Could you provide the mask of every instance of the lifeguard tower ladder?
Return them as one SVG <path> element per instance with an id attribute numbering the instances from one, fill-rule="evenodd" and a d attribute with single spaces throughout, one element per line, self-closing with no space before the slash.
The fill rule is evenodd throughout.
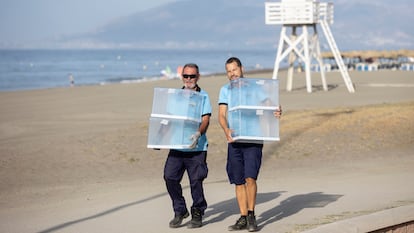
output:
<path id="1" fill-rule="evenodd" d="M 282 25 L 279 43 L 275 61 L 272 79 L 277 79 L 277 75 L 281 61 L 289 55 L 288 61 L 289 67 L 288 67 L 287 92 L 292 90 L 294 62 L 299 58 L 304 64 L 306 79 L 307 92 L 312 93 L 311 74 L 311 68 L 312 58 L 315 58 L 318 63 L 321 74 L 322 84 L 324 91 L 328 90 L 325 77 L 325 72 L 320 50 L 319 40 L 317 32 L 317 24 L 320 24 L 343 78 L 347 88 L 350 93 L 355 92 L 354 87 L 328 24 L 333 24 L 333 3 L 321 3 L 316 0 L 283 0 L 280 2 L 265 2 L 265 22 L 269 25 Z M 313 28 L 313 35 L 309 38 L 308 27 Z M 302 34 L 297 35 L 297 28 L 302 28 Z M 287 34 L 288 28 L 291 28 L 291 37 L 289 38 Z"/>

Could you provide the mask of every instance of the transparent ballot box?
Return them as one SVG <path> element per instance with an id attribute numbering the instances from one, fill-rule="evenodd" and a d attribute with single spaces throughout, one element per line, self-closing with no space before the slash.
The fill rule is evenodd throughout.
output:
<path id="1" fill-rule="evenodd" d="M 148 139 L 147 148 L 168 149 L 182 149 L 189 148 L 192 142 L 191 137 L 198 130 L 201 119 L 203 100 L 203 95 L 195 91 L 183 89 L 161 88 L 154 88 L 153 106 L 149 124 Z"/>
<path id="2" fill-rule="evenodd" d="M 279 135 L 279 121 L 273 114 L 279 107 L 279 85 L 278 80 L 272 79 L 244 78 L 240 78 L 231 82 L 229 96 L 229 113 L 228 118 L 230 127 L 233 131 L 233 139 L 237 141 L 244 142 L 271 141 L 276 141 L 280 140 Z"/>
<path id="3" fill-rule="evenodd" d="M 239 78 L 239 79 L 231 81 L 230 85 L 229 102 L 229 108 L 230 112 L 233 108 L 244 108 L 242 107 L 252 108 L 250 107 L 261 109 L 265 106 L 270 109 L 276 109 L 279 105 L 279 83 L 277 79 L 270 79 L 248 78 Z"/>
<path id="4" fill-rule="evenodd" d="M 189 148 L 192 142 L 191 137 L 199 128 L 199 123 L 191 120 L 184 120 L 180 119 L 151 117 L 150 122 L 148 136 L 148 148 L 167 149 L 182 149 Z"/>
<path id="5" fill-rule="evenodd" d="M 230 127 L 233 131 L 232 137 L 236 141 L 244 142 L 265 141 L 276 141 L 280 140 L 279 135 L 279 120 L 273 116 L 273 112 L 276 110 L 252 109 L 237 109 L 239 110 L 229 111 L 229 121 Z"/>
<path id="6" fill-rule="evenodd" d="M 186 119 L 201 122 L 201 117 L 203 102 L 203 96 L 198 92 L 186 89 L 160 88 L 154 88 L 154 93 L 152 110 L 151 117 L 159 117 L 170 118 L 168 117 Z"/>

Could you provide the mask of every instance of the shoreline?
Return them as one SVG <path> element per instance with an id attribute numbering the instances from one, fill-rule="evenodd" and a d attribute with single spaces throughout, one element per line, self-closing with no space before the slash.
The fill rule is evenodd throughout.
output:
<path id="1" fill-rule="evenodd" d="M 166 81 L 173 80 L 177 80 L 181 79 L 177 77 L 171 78 L 166 78 L 161 76 L 159 77 L 143 77 L 138 79 L 131 77 L 127 77 L 123 79 L 119 78 L 121 80 L 117 82 L 104 82 L 92 84 L 76 84 L 72 87 L 68 84 L 67 86 L 61 86 L 38 88 L 33 88 L 10 90 L 0 90 L 0 93 L 13 92 L 35 91 L 38 90 L 61 89 L 69 88 L 78 87 L 103 86 L 122 84 L 124 85 L 133 84 L 138 84 L 150 82 Z M 264 78 L 271 78 L 273 73 L 273 68 L 263 68 L 261 69 L 253 69 L 245 71 L 244 74 L 247 76 L 252 75 L 259 78 L 261 74 L 268 76 Z M 412 71 L 395 70 L 381 69 L 382 70 L 366 71 L 348 70 L 349 73 L 364 73 L 387 72 L 407 72 L 407 75 L 414 75 L 414 73 L 410 74 Z M 202 74 L 202 77 L 207 78 L 221 76 L 225 76 L 225 72 L 214 72 L 212 73 Z M 279 75 L 285 75 L 288 69 L 287 67 L 283 67 L 279 69 Z M 293 76 L 303 76 L 304 72 L 305 71 L 299 72 L 295 69 Z M 334 70 L 330 71 L 326 71 L 326 77 L 333 73 L 339 73 L 339 70 Z M 321 72 L 311 71 L 311 76 L 319 76 Z"/>
<path id="2" fill-rule="evenodd" d="M 164 81 L 173 80 L 177 80 L 181 79 L 177 77 L 172 78 L 168 78 L 160 76 L 155 76 L 153 77 L 144 77 L 136 78 L 132 77 L 118 78 L 120 81 L 103 82 L 92 84 L 76 84 L 72 87 L 70 83 L 66 86 L 61 86 L 38 88 L 16 89 L 10 90 L 4 89 L 6 90 L 0 90 L 0 93 L 5 92 L 15 92 L 26 91 L 45 90 L 59 88 L 57 89 L 64 88 L 84 87 L 95 86 L 103 86 L 121 84 L 136 84 L 150 82 Z M 254 69 L 246 71 L 245 74 L 263 74 L 267 73 L 272 72 L 273 69 L 267 68 L 269 69 Z M 209 78 L 207 77 L 223 76 L 226 74 L 223 72 L 214 72 L 212 73 L 202 74 L 202 77 Z"/>

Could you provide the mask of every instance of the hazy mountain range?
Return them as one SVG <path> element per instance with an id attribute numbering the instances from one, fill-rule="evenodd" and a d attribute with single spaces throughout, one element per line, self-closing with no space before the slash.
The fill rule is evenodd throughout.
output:
<path id="1" fill-rule="evenodd" d="M 277 47 L 281 25 L 266 25 L 264 17 L 264 1 L 244 0 L 214 0 L 204 1 L 186 0 L 175 2 L 145 11 L 133 14 L 108 23 L 104 26 L 88 33 L 68 36 L 48 41 L 45 46 L 63 48 L 172 48 L 239 49 L 263 49 Z M 414 18 L 412 1 L 408 0 L 380 1 L 334 1 L 335 12 L 334 23 L 331 28 L 340 50 L 367 49 L 414 49 L 414 43 Z M 319 31 L 323 50 L 328 48 L 321 29 Z"/>

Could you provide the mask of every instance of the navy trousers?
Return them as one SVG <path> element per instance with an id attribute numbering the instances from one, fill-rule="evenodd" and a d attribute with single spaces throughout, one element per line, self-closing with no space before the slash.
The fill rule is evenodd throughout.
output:
<path id="1" fill-rule="evenodd" d="M 207 153 L 206 151 L 192 152 L 185 152 L 174 150 L 170 150 L 164 169 L 164 178 L 169 195 L 172 201 L 174 212 L 177 215 L 183 215 L 188 211 L 185 199 L 183 196 L 182 190 L 181 181 L 186 170 L 188 175 L 190 184 L 191 194 L 193 202 L 191 208 L 199 209 L 203 215 L 207 207 L 207 203 L 205 199 L 203 187 L 203 180 L 207 177 L 208 171 L 206 160 Z"/>

